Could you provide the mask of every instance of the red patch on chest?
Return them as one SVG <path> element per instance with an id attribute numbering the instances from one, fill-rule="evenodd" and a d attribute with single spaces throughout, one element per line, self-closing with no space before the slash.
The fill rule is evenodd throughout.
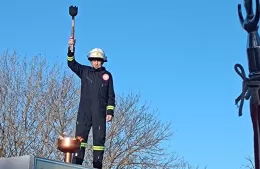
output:
<path id="1" fill-rule="evenodd" d="M 110 78 L 108 74 L 103 74 L 102 78 L 104 78 L 102 79 L 106 81 L 109 80 L 109 78 Z"/>

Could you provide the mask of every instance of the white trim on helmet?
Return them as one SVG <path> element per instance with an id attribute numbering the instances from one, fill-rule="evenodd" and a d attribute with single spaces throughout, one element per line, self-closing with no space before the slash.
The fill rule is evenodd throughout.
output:
<path id="1" fill-rule="evenodd" d="M 88 55 L 88 59 L 95 58 L 100 58 L 104 60 L 105 62 L 107 60 L 106 56 L 103 50 L 99 48 L 95 48 L 91 50 Z"/>

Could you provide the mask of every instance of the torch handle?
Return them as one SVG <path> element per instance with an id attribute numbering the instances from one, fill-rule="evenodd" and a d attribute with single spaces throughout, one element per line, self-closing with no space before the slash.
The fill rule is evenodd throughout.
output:
<path id="1" fill-rule="evenodd" d="M 75 17 L 72 17 L 72 21 L 71 34 L 71 38 L 73 38 L 75 42 Z M 71 52 L 74 52 L 74 48 L 73 50 L 75 44 L 71 46 L 70 47 Z"/>

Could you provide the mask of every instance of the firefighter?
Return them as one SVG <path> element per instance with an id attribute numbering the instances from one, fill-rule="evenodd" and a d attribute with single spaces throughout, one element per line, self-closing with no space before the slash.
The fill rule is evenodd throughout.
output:
<path id="1" fill-rule="evenodd" d="M 72 163 L 75 164 L 82 165 L 84 158 L 86 145 L 88 140 L 88 136 L 92 126 L 93 136 L 93 167 L 100 169 L 102 168 L 102 164 L 104 152 L 104 147 L 106 135 L 106 121 L 109 122 L 111 121 L 114 115 L 115 101 L 115 94 L 114 90 L 112 74 L 103 66 L 104 62 L 107 62 L 107 58 L 103 50 L 99 48 L 95 48 L 90 51 L 87 56 L 92 66 L 83 65 L 77 62 L 74 55 L 75 48 L 74 45 L 74 40 L 70 39 L 69 43 L 68 52 L 68 66 L 81 80 L 81 91 L 79 107 L 76 124 L 76 131 L 75 136 L 83 139 L 80 150 L 73 156 Z M 74 50 L 71 53 L 70 46 L 73 46 Z"/>

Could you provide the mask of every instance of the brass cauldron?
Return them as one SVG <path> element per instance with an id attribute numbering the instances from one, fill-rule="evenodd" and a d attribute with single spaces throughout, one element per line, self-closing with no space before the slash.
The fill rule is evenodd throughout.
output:
<path id="1" fill-rule="evenodd" d="M 58 150 L 59 150 L 64 153 L 64 161 L 67 163 L 71 163 L 72 159 L 72 153 L 75 153 L 80 147 L 81 141 L 84 140 L 79 137 L 74 138 L 66 137 L 60 137 L 58 140 Z"/>

